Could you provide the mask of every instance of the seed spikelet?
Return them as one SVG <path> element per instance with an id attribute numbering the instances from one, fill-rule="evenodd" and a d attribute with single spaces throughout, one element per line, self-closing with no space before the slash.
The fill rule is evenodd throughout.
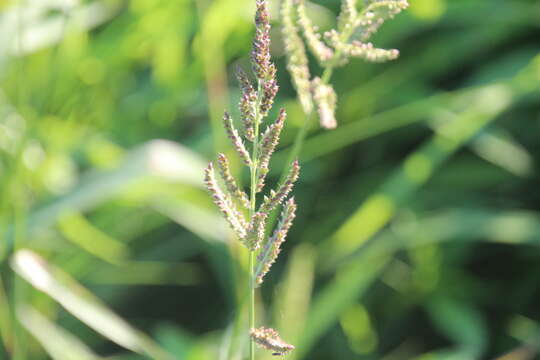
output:
<path id="1" fill-rule="evenodd" d="M 247 166 L 251 166 L 252 162 L 251 163 L 251 158 L 246 148 L 237 131 L 234 127 L 232 119 L 230 115 L 225 111 L 223 119 L 224 127 L 230 140 L 231 140 L 233 146 L 241 158 Z"/>
<path id="2" fill-rule="evenodd" d="M 293 198 L 291 198 L 285 204 L 282 211 L 280 220 L 273 234 L 267 241 L 263 249 L 257 257 L 257 266 L 255 274 L 255 280 L 258 285 L 262 284 L 264 277 L 268 272 L 278 256 L 281 250 L 281 245 L 284 241 L 295 217 L 296 209 L 296 205 Z"/>
<path id="3" fill-rule="evenodd" d="M 246 229 L 247 225 L 245 220 L 236 208 L 234 204 L 229 197 L 224 194 L 217 183 L 212 162 L 208 166 L 205 170 L 205 176 L 204 181 L 208 190 L 211 194 L 215 204 L 223 214 L 225 218 L 238 237 L 242 239 L 246 237 Z"/>
<path id="4" fill-rule="evenodd" d="M 227 158 L 224 154 L 220 153 L 218 156 L 218 164 L 219 172 L 231 197 L 241 202 L 244 207 L 249 208 L 250 202 L 246 193 L 240 189 L 230 171 L 229 162 Z"/>
<path id="5" fill-rule="evenodd" d="M 250 334 L 251 338 L 261 347 L 268 350 L 281 354 L 286 354 L 295 349 L 294 346 L 283 341 L 279 336 L 278 332 L 271 328 L 260 327 L 256 329 L 251 329 Z"/>

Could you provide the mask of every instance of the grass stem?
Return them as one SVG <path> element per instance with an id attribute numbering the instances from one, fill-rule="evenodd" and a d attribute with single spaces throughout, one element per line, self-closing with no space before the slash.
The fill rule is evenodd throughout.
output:
<path id="1" fill-rule="evenodd" d="M 256 197 L 258 181 L 258 175 L 259 139 L 259 135 L 261 116 L 260 108 L 262 100 L 263 88 L 262 81 L 258 80 L 258 86 L 257 97 L 255 105 L 254 137 L 252 155 L 252 162 L 250 172 L 251 177 L 250 186 L 250 218 L 252 218 L 256 211 Z M 249 330 L 255 328 L 255 285 L 253 280 L 254 274 L 255 251 L 249 251 L 249 276 L 248 280 L 249 284 Z M 250 336 L 249 351 L 249 360 L 255 360 L 255 344 Z"/>

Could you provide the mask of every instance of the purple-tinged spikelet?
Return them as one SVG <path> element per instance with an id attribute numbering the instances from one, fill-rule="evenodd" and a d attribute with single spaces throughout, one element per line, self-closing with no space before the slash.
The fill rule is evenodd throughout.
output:
<path id="1" fill-rule="evenodd" d="M 266 130 L 262 136 L 261 143 L 261 150 L 258 163 L 259 173 L 259 178 L 257 190 L 258 192 L 261 191 L 264 186 L 264 181 L 267 174 L 269 170 L 269 162 L 272 155 L 279 141 L 279 137 L 281 132 L 283 128 L 286 117 L 286 113 L 284 109 L 281 109 L 279 114 L 276 120 L 273 124 L 269 125 Z"/>
<path id="2" fill-rule="evenodd" d="M 284 201 L 292 189 L 299 176 L 300 168 L 298 160 L 295 160 L 292 164 L 290 168 L 286 178 L 276 191 L 271 190 L 269 196 L 265 196 L 262 204 L 259 211 L 266 213 L 268 213 Z"/>
<path id="3" fill-rule="evenodd" d="M 328 129 L 332 129 L 336 128 L 337 124 L 335 116 L 335 112 L 337 101 L 337 96 L 332 86 L 322 83 L 321 79 L 317 77 L 312 81 L 312 85 L 313 97 L 316 104 L 319 116 L 321 127 Z"/>
<path id="4" fill-rule="evenodd" d="M 236 208 L 230 198 L 225 195 L 218 185 L 215 176 L 214 168 L 211 162 L 205 170 L 205 175 L 204 182 L 216 205 L 224 215 L 226 219 L 239 238 L 245 238 L 247 225 L 245 220 Z"/>
<path id="5" fill-rule="evenodd" d="M 260 110 L 261 116 L 266 116 L 273 105 L 274 99 L 279 89 L 276 78 L 276 69 L 274 64 L 270 64 L 268 70 L 267 75 L 267 79 L 262 82 L 262 97 L 260 106 Z"/>
<path id="6" fill-rule="evenodd" d="M 283 23 L 282 33 L 286 51 L 287 59 L 287 69 L 291 75 L 293 84 L 297 92 L 299 100 L 305 113 L 310 113 L 313 107 L 311 95 L 310 72 L 308 65 L 308 60 L 304 44 L 299 34 L 299 30 L 296 24 L 297 15 L 293 5 L 293 0 L 283 0 L 281 10 L 281 15 Z"/>
<path id="7" fill-rule="evenodd" d="M 268 72 L 271 64 L 270 47 L 270 32 L 269 13 L 267 7 L 267 0 L 256 0 L 256 8 L 255 22 L 256 30 L 253 42 L 253 46 L 251 54 L 253 70 L 258 79 L 262 81 L 268 79 Z"/>
<path id="8" fill-rule="evenodd" d="M 270 29 L 269 16 L 266 0 L 257 0 L 257 8 L 255 20 L 256 26 L 256 31 L 253 43 L 252 56 L 251 54 L 253 70 L 259 81 L 260 88 L 262 92 L 261 97 L 260 107 L 259 111 L 261 116 L 266 116 L 272 105 L 275 97 L 279 88 L 276 79 L 276 66 L 271 62 L 270 47 Z"/>
<path id="9" fill-rule="evenodd" d="M 224 127 L 230 140 L 231 140 L 233 146 L 241 158 L 247 166 L 251 166 L 252 162 L 249 154 L 246 148 L 237 131 L 234 127 L 232 119 L 230 115 L 225 111 L 223 119 Z"/>
<path id="10" fill-rule="evenodd" d="M 217 159 L 218 159 L 218 164 L 219 172 L 231 197 L 241 202 L 245 208 L 249 208 L 250 202 L 246 193 L 240 189 L 230 171 L 229 161 L 225 155 L 219 152 Z"/>
<path id="11" fill-rule="evenodd" d="M 252 251 L 258 250 L 264 238 L 265 234 L 265 230 L 267 215 L 266 213 L 258 212 L 253 215 L 247 229 L 247 234 L 244 242 L 248 248 Z"/>
<path id="12" fill-rule="evenodd" d="M 281 250 L 281 245 L 284 241 L 295 217 L 296 205 L 293 198 L 290 198 L 285 204 L 282 211 L 280 220 L 273 234 L 267 241 L 263 249 L 259 254 L 257 258 L 257 268 L 255 274 L 255 282 L 260 285 L 263 281 L 264 277 L 272 265 L 275 261 Z"/>
<path id="13" fill-rule="evenodd" d="M 316 29 L 307 15 L 305 5 L 305 0 L 298 0 L 297 10 L 298 14 L 299 24 L 301 25 L 306 42 L 309 48 L 313 54 L 317 59 L 321 65 L 323 65 L 333 58 L 334 54 L 333 50 L 328 47 L 321 39 L 321 35 L 316 32 Z"/>
<path id="14" fill-rule="evenodd" d="M 271 351 L 275 353 L 280 355 L 284 355 L 295 349 L 294 346 L 283 341 L 279 336 L 278 332 L 271 328 L 260 327 L 256 329 L 251 329 L 250 335 L 254 342 L 263 348 Z"/>
<path id="15" fill-rule="evenodd" d="M 242 96 L 239 105 L 240 112 L 243 125 L 245 138 L 250 141 L 254 141 L 255 106 L 257 98 L 257 94 L 252 85 L 246 73 L 239 67 L 237 69 L 236 75 L 242 91 Z"/>

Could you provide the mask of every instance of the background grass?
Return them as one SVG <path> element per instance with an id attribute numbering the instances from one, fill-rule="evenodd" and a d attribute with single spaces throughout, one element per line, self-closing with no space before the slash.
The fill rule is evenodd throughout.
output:
<path id="1" fill-rule="evenodd" d="M 237 115 L 238 88 L 232 72 L 236 65 L 248 67 L 254 5 L 252 0 L 111 0 L 105 1 L 21 0 L 0 2 L 0 316 L 0 359 L 240 359 L 245 343 L 244 285 L 246 254 L 231 235 L 202 187 L 202 169 L 216 151 L 232 152 L 219 122 L 225 108 Z M 301 154 L 303 171 L 295 192 L 300 212 L 283 252 L 258 295 L 258 323 L 278 327 L 284 339 L 298 346 L 289 359 L 534 359 L 540 345 L 540 252 L 539 137 L 540 129 L 540 5 L 534 0 L 410 0 L 412 7 L 382 28 L 373 41 L 379 46 L 400 48 L 400 59 L 386 64 L 367 64 L 357 60 L 336 71 L 333 82 L 339 96 L 338 129 L 326 132 L 313 126 Z M 277 182 L 291 143 L 304 119 L 286 72 L 277 14 L 278 1 L 274 1 L 273 49 L 281 88 L 274 111 L 285 106 L 290 114 L 279 150 L 272 164 L 272 180 Z M 322 30 L 332 26 L 339 6 L 338 0 L 314 1 L 310 13 Z"/>

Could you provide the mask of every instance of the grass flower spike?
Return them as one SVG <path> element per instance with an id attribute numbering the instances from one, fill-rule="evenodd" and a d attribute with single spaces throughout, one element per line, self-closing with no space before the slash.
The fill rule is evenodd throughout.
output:
<path id="1" fill-rule="evenodd" d="M 333 129 L 337 127 L 337 122 L 335 116 L 335 112 L 337 101 L 337 96 L 332 86 L 324 83 L 321 79 L 317 77 L 313 80 L 312 85 L 313 98 L 317 106 L 318 114 L 319 112 L 320 123 L 323 128 L 329 129 Z"/>
<path id="2" fill-rule="evenodd" d="M 254 138 L 255 105 L 257 99 L 257 95 L 246 73 L 238 66 L 236 75 L 241 87 L 242 92 L 242 96 L 239 105 L 241 115 L 244 128 L 244 134 L 246 139 L 253 142 Z"/>
<path id="3" fill-rule="evenodd" d="M 281 250 L 280 247 L 285 240 L 296 214 L 296 205 L 292 197 L 285 205 L 279 222 L 273 234 L 266 243 L 264 248 L 257 258 L 258 264 L 255 274 L 257 284 L 262 284 L 264 276 L 266 275 L 275 261 Z"/>
<path id="4" fill-rule="evenodd" d="M 224 126 L 229 138 L 231 141 L 233 146 L 237 152 L 240 157 L 244 162 L 248 166 L 252 166 L 251 158 L 245 146 L 233 124 L 231 116 L 225 111 L 223 119 Z"/>
<path id="5" fill-rule="evenodd" d="M 383 25 L 385 21 L 391 19 L 409 6 L 408 2 L 405 0 L 368 0 L 364 9 L 361 15 L 357 20 L 358 27 L 354 26 L 354 34 L 353 39 L 357 38 L 362 41 L 366 41 Z"/>
<path id="6" fill-rule="evenodd" d="M 278 354 L 284 354 L 295 348 L 279 340 L 276 330 L 265 328 L 255 329 L 255 287 L 260 286 L 277 258 L 295 217 L 297 207 L 293 197 L 288 198 L 299 175 L 300 167 L 295 158 L 307 129 L 306 124 L 297 137 L 289 164 L 289 168 L 277 188 L 269 191 L 258 204 L 257 195 L 265 190 L 266 177 L 269 172 L 271 159 L 278 145 L 287 115 L 285 109 L 280 109 L 275 121 L 265 124 L 279 89 L 276 77 L 276 67 L 271 58 L 270 49 L 270 26 L 267 0 L 256 0 L 255 30 L 250 57 L 255 84 L 240 67 L 236 74 L 242 94 L 239 103 L 241 131 L 237 131 L 233 119 L 228 112 L 224 112 L 223 123 L 227 134 L 238 155 L 249 169 L 250 179 L 248 191 L 244 190 L 232 175 L 227 157 L 219 153 L 216 160 L 220 179 L 226 191 L 221 190 L 212 162 L 205 171 L 205 183 L 215 202 L 237 237 L 249 251 L 249 328 L 252 332 L 248 359 L 253 360 L 255 343 Z M 366 40 L 386 21 L 408 6 L 406 0 L 367 0 L 362 10 L 357 9 L 356 0 L 343 0 L 337 28 L 320 35 L 308 16 L 306 10 L 307 0 L 283 0 L 281 11 L 283 22 L 282 32 L 287 53 L 288 69 L 303 109 L 309 119 L 316 109 L 322 128 L 331 129 L 337 127 L 336 115 L 337 95 L 329 81 L 335 67 L 344 65 L 352 56 L 372 62 L 380 62 L 394 59 L 400 54 L 396 49 L 378 49 Z M 311 77 L 306 49 L 310 50 L 324 70 L 323 75 Z M 270 213 L 283 204 L 280 219 L 273 232 L 268 229 Z M 267 239 L 266 233 L 272 233 Z"/>
<path id="7" fill-rule="evenodd" d="M 279 115 L 277 119 L 273 124 L 269 126 L 265 132 L 262 137 L 261 146 L 261 150 L 260 155 L 258 161 L 259 172 L 259 176 L 257 188 L 257 192 L 261 191 L 264 186 L 265 177 L 269 170 L 269 165 L 270 159 L 279 141 L 279 137 L 283 128 L 285 119 L 286 117 L 286 113 L 284 109 L 281 109 Z"/>
<path id="8" fill-rule="evenodd" d="M 358 18 L 358 12 L 356 6 L 356 0 L 343 0 L 341 4 L 341 11 L 338 18 L 338 30 L 341 32 L 346 31 L 350 31 L 350 28 L 355 26 Z"/>
<path id="9" fill-rule="evenodd" d="M 260 81 L 265 81 L 271 73 L 273 67 L 274 67 L 271 61 L 270 48 L 270 31 L 271 27 L 269 23 L 269 15 L 266 1 L 262 0 L 256 0 L 256 8 L 257 6 L 255 17 L 256 32 L 253 41 L 251 56 L 253 72 Z"/>
<path id="10" fill-rule="evenodd" d="M 250 223 L 248 227 L 248 231 L 245 242 L 247 248 L 251 251 L 255 251 L 259 249 L 261 243 L 264 239 L 267 214 L 262 212 L 258 212 L 253 215 Z"/>
<path id="11" fill-rule="evenodd" d="M 270 196 L 265 196 L 263 203 L 259 211 L 264 213 L 268 213 L 283 202 L 290 192 L 299 176 L 300 168 L 299 164 L 297 160 L 295 160 L 292 165 L 283 183 L 279 186 L 277 191 L 271 190 L 270 192 Z"/>
<path id="12" fill-rule="evenodd" d="M 294 346 L 284 342 L 279 336 L 276 330 L 269 328 L 261 327 L 256 329 L 251 329 L 250 335 L 255 343 L 261 347 L 271 351 L 276 355 L 284 355 L 295 349 Z"/>
<path id="13" fill-rule="evenodd" d="M 317 28 L 313 25 L 311 21 L 307 15 L 306 8 L 304 0 L 296 0 L 297 4 L 298 2 L 297 8 L 299 23 L 301 25 L 306 42 L 309 48 L 313 54 L 317 59 L 322 66 L 326 65 L 334 56 L 333 50 L 326 45 L 324 41 L 322 41 L 321 36 L 317 31 Z"/>
<path id="14" fill-rule="evenodd" d="M 280 135 L 284 127 L 287 115 L 284 109 L 280 110 L 275 121 L 264 125 L 279 89 L 276 77 L 276 66 L 271 62 L 270 49 L 270 24 L 266 0 L 256 0 L 255 25 L 256 29 L 251 54 L 251 64 L 257 86 L 253 85 L 248 75 L 242 69 L 238 69 L 236 74 L 243 94 L 239 102 L 240 118 L 243 130 L 241 134 L 235 127 L 232 117 L 226 111 L 223 118 L 225 129 L 234 149 L 249 169 L 250 177 L 249 192 L 245 191 L 234 178 L 231 173 L 227 156 L 218 153 L 217 162 L 220 177 L 226 190 L 222 192 L 211 162 L 205 171 L 205 183 L 215 202 L 237 237 L 249 252 L 249 326 L 251 339 L 248 359 L 253 360 L 255 343 L 278 354 L 286 354 L 295 347 L 281 341 L 275 330 L 264 328 L 255 329 L 255 287 L 261 284 L 263 279 L 275 261 L 295 217 L 296 205 L 293 199 L 286 200 L 298 178 L 300 168 L 297 161 L 292 161 L 287 178 L 275 190 L 271 190 L 262 199 L 261 204 L 257 204 L 257 194 L 265 190 L 265 182 L 269 169 L 271 158 L 279 142 Z M 309 74 L 307 67 L 307 58 L 301 59 L 302 49 L 295 66 L 302 73 L 296 85 L 308 93 L 307 99 L 311 102 Z M 284 202 L 280 221 L 270 237 L 266 239 L 269 214 Z M 303 47 L 301 40 L 297 34 L 296 45 Z M 244 209 L 237 209 L 238 204 Z M 243 217 L 246 212 L 249 218 Z"/>
<path id="15" fill-rule="evenodd" d="M 231 174 L 228 160 L 225 155 L 220 153 L 218 156 L 218 165 L 220 174 L 225 184 L 230 195 L 234 198 L 240 201 L 244 206 L 244 207 L 248 208 L 250 203 L 247 195 L 244 191 L 240 189 L 235 180 Z"/>
<path id="16" fill-rule="evenodd" d="M 396 59 L 399 55 L 399 51 L 395 49 L 383 49 L 377 48 L 367 40 L 381 27 L 386 20 L 390 19 L 408 7 L 407 0 L 366 0 L 361 10 L 357 9 L 357 0 L 342 0 L 341 9 L 337 22 L 337 29 L 330 30 L 321 35 L 308 17 L 306 9 L 308 0 L 283 0 L 281 12 L 283 19 L 283 32 L 284 41 L 288 55 L 288 69 L 293 80 L 300 102 L 307 116 L 306 125 L 314 112 L 312 104 L 316 107 L 322 127 L 328 129 L 337 127 L 335 112 L 338 97 L 329 82 L 333 72 L 334 68 L 345 65 L 353 56 L 369 62 L 383 62 Z M 311 80 L 309 70 L 307 57 L 302 39 L 298 36 L 299 31 L 295 24 L 296 19 L 300 26 L 306 45 L 325 71 L 320 77 L 316 76 Z M 302 131 L 297 138 L 297 143 L 301 144 L 306 131 Z M 297 155 L 300 145 L 294 146 L 293 157 Z"/>
<path id="17" fill-rule="evenodd" d="M 213 165 L 211 162 L 205 170 L 205 184 L 207 188 L 212 195 L 215 204 L 220 210 L 231 227 L 238 236 L 239 238 L 243 239 L 246 235 L 246 224 L 243 217 L 236 208 L 231 198 L 223 193 L 218 184 L 215 175 Z"/>
<path id="18" fill-rule="evenodd" d="M 308 59 L 306 53 L 304 44 L 299 33 L 299 29 L 296 23 L 298 17 L 293 4 L 293 0 L 283 0 L 281 11 L 281 15 L 283 23 L 282 32 L 282 36 L 284 41 L 287 58 L 287 69 L 291 75 L 293 84 L 297 92 L 299 100 L 305 113 L 311 112 L 313 105 L 311 95 L 310 71 L 308 65 Z"/>

